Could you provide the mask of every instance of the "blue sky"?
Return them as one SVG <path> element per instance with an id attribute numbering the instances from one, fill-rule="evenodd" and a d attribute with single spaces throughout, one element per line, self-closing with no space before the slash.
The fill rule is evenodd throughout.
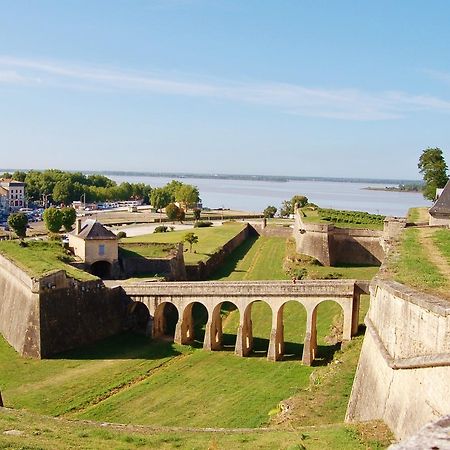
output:
<path id="1" fill-rule="evenodd" d="M 450 162 L 450 2 L 404 0 L 367 2 L 355 1 L 175 0 L 119 1 L 0 1 L 0 167 L 167 171 L 388 178 L 418 178 L 417 161 L 423 148 L 440 146 Z"/>

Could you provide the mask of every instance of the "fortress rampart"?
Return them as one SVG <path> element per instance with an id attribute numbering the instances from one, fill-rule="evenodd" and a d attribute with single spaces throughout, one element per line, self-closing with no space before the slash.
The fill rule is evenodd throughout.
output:
<path id="1" fill-rule="evenodd" d="M 361 421 L 381 419 L 392 429 L 397 438 L 403 438 L 416 431 L 426 423 L 450 412 L 450 302 L 433 296 L 421 293 L 393 281 L 375 279 L 371 285 L 371 297 L 370 308 L 365 320 L 367 329 L 348 407 L 346 421 Z"/>
<path id="2" fill-rule="evenodd" d="M 301 217 L 301 212 L 296 210 L 293 234 L 296 244 L 297 253 L 305 254 L 313 257 L 326 266 L 332 266 L 338 264 L 381 265 L 392 240 L 397 236 L 406 223 L 405 219 L 387 218 L 385 222 L 383 231 L 362 229 L 337 228 L 333 224 L 305 223 Z"/>

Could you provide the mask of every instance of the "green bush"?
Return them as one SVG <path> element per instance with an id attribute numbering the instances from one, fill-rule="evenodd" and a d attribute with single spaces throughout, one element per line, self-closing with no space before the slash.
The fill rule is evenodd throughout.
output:
<path id="1" fill-rule="evenodd" d="M 199 221 L 194 224 L 194 228 L 198 228 L 209 227 L 213 225 L 214 224 L 210 221 Z"/>
<path id="2" fill-rule="evenodd" d="M 159 233 L 168 232 L 169 228 L 167 226 L 163 225 L 159 226 L 157 226 L 154 231 L 154 233 Z"/>
<path id="3" fill-rule="evenodd" d="M 118 239 L 122 239 L 127 237 L 126 232 L 122 231 L 120 231 L 117 233 L 117 237 Z"/>

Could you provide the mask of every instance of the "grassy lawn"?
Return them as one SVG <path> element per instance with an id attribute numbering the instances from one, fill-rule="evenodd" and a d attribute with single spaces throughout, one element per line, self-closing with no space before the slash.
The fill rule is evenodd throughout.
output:
<path id="1" fill-rule="evenodd" d="M 439 229 L 433 233 L 433 240 L 442 255 L 445 257 L 449 264 L 450 264 L 450 229 Z"/>
<path id="2" fill-rule="evenodd" d="M 286 239 L 279 237 L 262 237 L 250 237 L 229 256 L 222 267 L 213 275 L 211 279 L 220 280 L 236 281 L 245 280 L 274 280 L 287 279 L 288 277 L 283 270 L 283 260 L 285 255 L 286 243 Z"/>
<path id="3" fill-rule="evenodd" d="M 186 264 L 196 264 L 201 261 L 205 261 L 209 259 L 212 254 L 242 230 L 246 224 L 243 223 L 231 223 L 220 226 L 207 228 L 198 228 L 191 230 L 184 230 L 162 233 L 154 233 L 142 236 L 121 239 L 124 246 L 128 243 L 175 243 L 182 242 L 186 233 L 192 230 L 199 238 L 198 244 L 193 245 L 193 253 L 185 252 L 184 257 Z"/>
<path id="4" fill-rule="evenodd" d="M 170 243 L 140 243 L 138 244 L 120 244 L 120 248 L 121 256 L 128 257 L 141 256 L 147 258 L 165 258 L 171 255 L 172 252 L 176 251 L 176 244 Z"/>
<path id="5" fill-rule="evenodd" d="M 311 450 L 334 449 L 339 450 L 352 449 L 359 450 L 384 448 L 388 445 L 365 438 L 359 427 L 339 424 L 316 429 L 308 428 L 297 430 L 274 430 L 269 432 L 255 431 L 250 433 L 236 432 L 218 432 L 162 430 L 129 426 L 110 426 L 102 424 L 54 419 L 23 411 L 2 410 L 0 414 L 0 448 L 17 449 L 43 449 L 56 448 L 62 450 L 80 448 L 88 450 L 109 449 L 133 449 L 137 448 L 154 449 L 182 449 L 201 450 L 250 449 L 271 450 L 275 449 L 290 450 L 306 448 Z M 18 436 L 4 435 L 5 430 L 17 430 L 22 434 Z"/>
<path id="6" fill-rule="evenodd" d="M 447 286 L 447 279 L 442 275 L 434 264 L 429 260 L 423 247 L 419 240 L 420 233 L 419 229 L 409 228 L 403 232 L 399 248 L 397 253 L 391 256 L 388 266 L 390 274 L 392 273 L 396 281 L 423 290 L 438 290 Z"/>
<path id="7" fill-rule="evenodd" d="M 0 241 L 0 253 L 7 258 L 14 262 L 19 267 L 33 277 L 39 277 L 48 273 L 60 270 L 65 270 L 67 274 L 78 280 L 93 280 L 97 278 L 89 273 L 79 270 L 64 262 L 71 258 L 66 253 L 59 242 L 45 241 L 28 241 L 26 247 L 21 247 L 18 241 Z"/>
<path id="8" fill-rule="evenodd" d="M 419 223 L 428 222 L 428 208 L 426 207 L 416 207 L 414 208 L 410 208 L 408 212 L 407 221 L 410 223 Z"/>

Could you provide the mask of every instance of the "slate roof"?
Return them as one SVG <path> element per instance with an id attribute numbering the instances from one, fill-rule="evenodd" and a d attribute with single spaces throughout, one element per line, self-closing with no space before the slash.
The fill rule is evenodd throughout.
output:
<path id="1" fill-rule="evenodd" d="M 109 230 L 102 224 L 92 219 L 86 219 L 82 224 L 80 233 L 76 235 L 76 230 L 71 233 L 80 238 L 87 240 L 93 240 L 97 239 L 106 240 L 104 239 L 116 240 L 117 239 L 116 235 Z"/>
<path id="2" fill-rule="evenodd" d="M 429 211 L 430 215 L 437 214 L 446 215 L 450 215 L 450 179 L 445 186 L 441 194 Z"/>

